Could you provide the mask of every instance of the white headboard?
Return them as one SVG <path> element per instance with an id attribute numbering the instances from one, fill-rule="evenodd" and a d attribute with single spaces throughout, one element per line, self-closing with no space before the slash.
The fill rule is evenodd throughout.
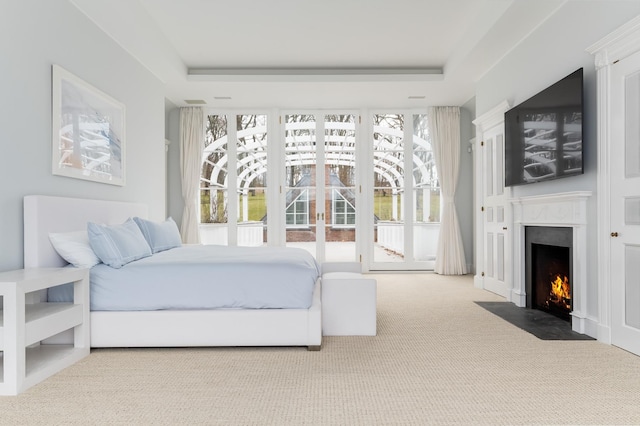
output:
<path id="1" fill-rule="evenodd" d="M 66 265 L 65 261 L 59 256 L 52 246 L 49 239 L 49 232 L 67 232 L 85 230 L 89 221 L 97 223 L 110 224 L 116 224 L 124 222 L 127 218 L 136 216 L 144 218 L 148 218 L 148 208 L 146 204 L 125 202 L 71 198 L 35 195 L 24 196 L 24 268 L 39 267 L 53 267 Z"/>

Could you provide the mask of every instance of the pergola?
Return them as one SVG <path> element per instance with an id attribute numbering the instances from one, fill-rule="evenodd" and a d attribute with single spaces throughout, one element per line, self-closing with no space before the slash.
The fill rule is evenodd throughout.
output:
<path id="1" fill-rule="evenodd" d="M 405 179 L 410 178 L 414 189 L 425 189 L 431 187 L 429 170 L 434 167 L 430 142 L 417 135 L 413 136 L 412 164 L 413 169 L 406 173 L 401 142 L 404 136 L 402 129 L 397 129 L 385 126 L 374 126 L 373 132 L 380 136 L 374 138 L 373 172 L 384 182 L 384 188 L 390 188 L 394 215 L 393 220 L 398 220 L 397 213 L 398 197 L 405 189 Z M 242 217 L 243 222 L 248 220 L 248 207 L 247 198 L 253 182 L 267 172 L 267 126 L 258 125 L 237 131 L 237 139 L 243 142 L 234 146 L 237 154 L 236 188 L 240 196 L 244 197 Z M 324 157 L 326 165 L 356 167 L 356 154 L 355 123 L 327 121 L 324 123 L 325 133 Z M 312 166 L 316 164 L 316 150 L 315 121 L 287 123 L 285 135 L 285 166 Z M 227 135 L 211 142 L 203 151 L 202 164 L 211 166 L 209 176 L 201 176 L 201 182 L 206 183 L 210 191 L 226 190 L 228 186 L 229 141 Z M 424 211 L 429 211 L 429 197 L 423 197 Z M 215 162 L 210 159 L 215 152 L 221 154 Z"/>

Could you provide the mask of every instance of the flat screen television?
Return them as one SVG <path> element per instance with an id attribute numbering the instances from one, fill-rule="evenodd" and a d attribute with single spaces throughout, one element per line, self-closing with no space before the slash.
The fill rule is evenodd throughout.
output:
<path id="1" fill-rule="evenodd" d="M 505 117 L 505 186 L 522 185 L 583 174 L 583 69 L 581 68 L 506 112 Z"/>

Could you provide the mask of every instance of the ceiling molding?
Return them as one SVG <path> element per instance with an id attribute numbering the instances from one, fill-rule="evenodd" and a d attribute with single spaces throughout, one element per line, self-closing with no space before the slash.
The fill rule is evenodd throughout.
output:
<path id="1" fill-rule="evenodd" d="M 192 68 L 188 69 L 188 79 L 194 81 L 243 81 L 308 82 L 312 82 L 387 81 L 440 81 L 444 79 L 443 68 L 416 68 L 412 67 L 384 68 L 370 68 L 365 68 Z"/>

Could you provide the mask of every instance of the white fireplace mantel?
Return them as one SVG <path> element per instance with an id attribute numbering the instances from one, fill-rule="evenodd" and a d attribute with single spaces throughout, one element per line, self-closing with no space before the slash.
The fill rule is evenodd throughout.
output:
<path id="1" fill-rule="evenodd" d="M 513 277 L 514 281 L 509 299 L 519 307 L 526 307 L 525 272 L 525 226 L 545 226 L 568 227 L 573 228 L 573 258 L 572 297 L 573 301 L 572 320 L 572 329 L 577 332 L 592 335 L 586 314 L 588 301 L 587 280 L 587 200 L 593 194 L 589 191 L 578 191 L 546 195 L 522 197 L 512 199 L 514 228 L 513 233 L 514 264 Z"/>

